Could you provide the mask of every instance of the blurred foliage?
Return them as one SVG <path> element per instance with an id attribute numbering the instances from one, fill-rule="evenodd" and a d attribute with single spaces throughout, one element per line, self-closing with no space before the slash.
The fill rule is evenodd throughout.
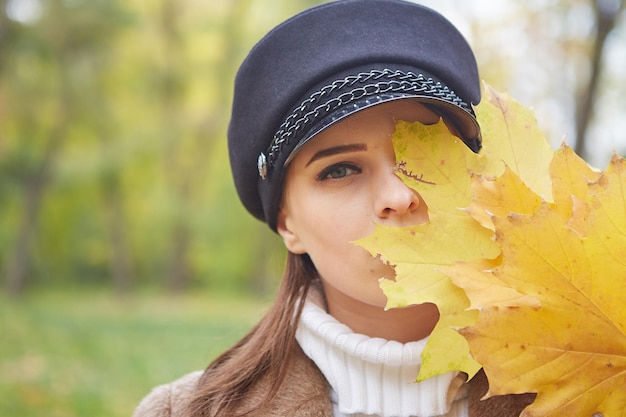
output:
<path id="1" fill-rule="evenodd" d="M 247 52 L 262 35 L 285 18 L 322 0 L 0 0 L 0 274 L 6 292 L 17 296 L 32 288 L 81 286 L 113 288 L 121 294 L 146 286 L 181 292 L 190 288 L 241 290 L 265 293 L 274 288 L 282 265 L 282 244 L 265 226 L 248 215 L 238 201 L 230 175 L 225 139 L 234 73 Z M 567 76 L 591 55 L 594 4 L 604 3 L 600 0 L 578 0 L 570 5 L 564 0 L 526 2 L 510 1 L 517 6 L 495 19 L 477 16 L 466 31 L 477 52 L 483 76 L 500 90 L 513 90 L 514 97 L 532 88 L 563 100 L 543 107 L 538 97 L 530 100 L 551 121 L 576 100 L 563 92 L 580 90 L 586 81 L 582 75 L 556 93 L 543 85 L 555 86 L 536 69 L 544 67 L 553 76 L 568 79 L 554 70 L 555 65 L 568 68 Z M 510 59 L 519 48 L 494 44 L 505 30 L 524 37 L 529 50 L 571 57 L 550 64 L 539 55 L 522 67 Z M 524 72 L 516 79 L 512 76 L 531 65 L 536 72 Z M 623 39 L 623 32 L 616 31 L 610 39 Z M 470 10 L 468 5 L 447 11 Z M 601 90 L 615 91 L 603 84 Z M 611 85 L 624 85 L 614 80 Z"/>
<path id="2" fill-rule="evenodd" d="M 114 286 L 120 293 L 144 285 L 163 286 L 179 292 L 192 286 L 242 288 L 265 291 L 273 286 L 281 261 L 280 241 L 246 213 L 239 203 L 230 177 L 225 138 L 234 72 L 247 51 L 269 28 L 312 2 L 228 0 L 194 1 L 162 0 L 153 1 L 73 0 L 3 0 L 0 29 L 0 267 L 7 291 L 16 295 L 33 286 L 88 285 Z"/>

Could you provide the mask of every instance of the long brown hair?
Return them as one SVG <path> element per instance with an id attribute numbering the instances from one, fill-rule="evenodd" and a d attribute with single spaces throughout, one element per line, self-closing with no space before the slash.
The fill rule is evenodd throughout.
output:
<path id="1" fill-rule="evenodd" d="M 277 392 L 285 376 L 289 357 L 295 343 L 295 334 L 304 301 L 312 281 L 317 277 L 316 271 L 308 255 L 298 255 L 288 253 L 285 271 L 277 297 L 267 313 L 255 327 L 235 345 L 212 362 L 201 377 L 193 398 L 189 404 L 187 414 L 191 417 L 203 417 L 223 415 L 232 415 L 234 409 L 261 377 L 268 376 L 270 386 L 264 401 L 245 411 L 244 415 L 267 403 Z"/>

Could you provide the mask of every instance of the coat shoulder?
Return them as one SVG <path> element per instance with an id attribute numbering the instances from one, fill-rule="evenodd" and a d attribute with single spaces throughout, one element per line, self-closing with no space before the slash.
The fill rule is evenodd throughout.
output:
<path id="1" fill-rule="evenodd" d="M 139 404 L 135 410 L 133 417 L 179 417 L 183 415 L 184 409 L 197 385 L 199 380 L 203 373 L 202 371 L 195 371 L 184 376 L 170 383 L 155 387 Z"/>
<path id="2" fill-rule="evenodd" d="M 303 353 L 300 347 L 296 345 L 289 358 L 288 370 L 282 383 L 277 393 L 268 403 L 249 414 L 252 417 L 281 417 L 285 416 L 296 417 L 332 417 L 332 406 L 330 400 L 329 386 L 326 380 L 314 363 Z M 261 403 L 268 393 L 270 382 L 266 376 L 252 389 L 245 401 L 241 403 L 241 408 L 236 411 L 248 410 Z"/>
<path id="3" fill-rule="evenodd" d="M 234 415 L 246 414 L 251 417 L 332 417 L 332 408 L 328 383 L 317 367 L 296 345 L 288 360 L 287 373 L 277 392 L 269 401 L 265 402 L 270 392 L 271 381 L 267 375 L 258 380 L 233 411 Z M 191 401 L 204 371 L 197 371 L 186 375 L 175 381 L 155 388 L 140 402 L 132 417 L 184 417 L 187 404 Z"/>
<path id="4" fill-rule="evenodd" d="M 536 394 L 532 393 L 496 396 L 485 399 L 482 398 L 487 394 L 489 387 L 489 382 L 483 370 L 481 370 L 469 382 L 469 417 L 518 417 L 526 407 L 534 401 Z"/>

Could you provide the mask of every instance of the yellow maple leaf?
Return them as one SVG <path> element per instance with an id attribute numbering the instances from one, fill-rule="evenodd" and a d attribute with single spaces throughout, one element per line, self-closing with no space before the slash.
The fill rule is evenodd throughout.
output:
<path id="1" fill-rule="evenodd" d="M 502 261 L 491 273 L 521 293 L 535 297 L 540 301 L 541 307 L 497 307 L 483 304 L 479 322 L 461 331 L 469 341 L 472 354 L 484 367 L 490 382 L 488 396 L 513 393 L 538 392 L 536 400 L 523 412 L 521 416 L 590 416 L 598 414 L 608 417 L 626 416 L 626 165 L 623 158 L 615 156 L 607 170 L 599 176 L 587 170 L 580 171 L 597 178 L 591 183 L 587 175 L 567 175 L 568 170 L 562 171 L 556 180 L 558 168 L 581 162 L 566 161 L 576 156 L 564 146 L 554 155 L 553 168 L 556 204 L 542 203 L 532 214 L 493 215 L 497 241 L 502 249 Z M 455 277 L 462 277 L 465 265 L 457 265 Z M 570 211 L 571 219 L 564 219 L 563 213 Z M 568 193 L 580 203 L 573 205 Z M 461 279 L 455 279 L 456 284 L 464 285 Z"/>
<path id="2" fill-rule="evenodd" d="M 582 201 L 586 200 L 589 194 L 589 189 L 588 185 L 597 181 L 600 175 L 598 171 L 594 170 L 582 159 L 576 155 L 570 147 L 563 143 L 550 165 L 550 176 L 553 182 L 553 188 L 552 192 L 555 203 L 555 209 L 561 216 L 564 222 L 572 218 L 572 210 L 577 201 Z M 581 233 L 585 230 L 579 230 Z M 580 214 L 577 218 L 581 218 Z"/>
<path id="3" fill-rule="evenodd" d="M 476 115 L 481 127 L 483 147 L 475 164 L 468 166 L 471 171 L 489 178 L 500 176 L 504 170 L 503 162 L 521 178 L 528 188 L 532 190 L 547 201 L 552 201 L 551 192 L 551 180 L 548 174 L 553 152 L 538 126 L 533 112 L 514 100 L 507 94 L 497 92 L 484 83 L 482 100 L 476 108 Z"/>
<path id="4" fill-rule="evenodd" d="M 430 336 L 422 355 L 423 362 L 417 379 L 422 380 L 431 376 L 458 369 L 472 376 L 481 368 L 470 356 L 468 344 L 455 330 L 476 322 L 478 312 L 468 309 L 471 305 L 466 292 L 452 283 L 443 270 L 457 262 L 497 258 L 499 249 L 492 239 L 493 232 L 474 220 L 468 207 L 472 196 L 470 172 L 474 171 L 489 177 L 500 175 L 508 165 L 540 194 L 549 190 L 549 183 L 542 178 L 548 174 L 550 149 L 543 137 L 537 134 L 532 114 L 517 103 L 485 86 L 484 99 L 476 110 L 482 124 L 484 149 L 479 155 L 473 153 L 457 138 L 452 136 L 443 122 L 428 127 L 417 123 L 398 122 L 393 138 L 399 174 L 406 184 L 420 193 L 429 209 L 429 223 L 407 228 L 394 228 L 377 225 L 373 234 L 357 242 L 374 256 L 378 256 L 395 267 L 396 275 L 395 280 L 381 280 L 381 287 L 388 299 L 387 308 L 394 308 L 427 302 L 435 303 L 439 308 L 440 320 Z M 521 305 L 536 305 L 536 300 L 522 295 L 500 281 L 494 279 L 474 289 L 487 299 L 507 299 Z M 530 149 L 534 151 L 534 161 L 527 161 Z M 523 143 L 518 142 L 519 137 L 527 138 Z"/>
<path id="5" fill-rule="evenodd" d="M 402 179 L 411 187 L 419 191 L 429 208 L 429 221 L 425 224 L 404 228 L 399 228 L 377 225 L 373 234 L 357 242 L 372 254 L 393 265 L 396 273 L 395 281 L 381 279 L 381 287 L 388 298 L 388 309 L 429 302 L 435 303 L 439 307 L 440 319 L 431 335 L 422 355 L 423 363 L 417 380 L 423 379 L 452 370 L 461 370 L 473 376 L 481 367 L 470 357 L 467 341 L 453 329 L 464 328 L 477 320 L 477 312 L 468 310 L 470 304 L 463 290 L 453 285 L 448 277 L 437 269 L 442 266 L 449 265 L 458 260 L 471 260 L 498 256 L 499 249 L 490 238 L 492 233 L 475 222 L 468 213 L 457 209 L 468 205 L 470 198 L 470 178 L 467 174 L 467 152 L 464 144 L 451 135 L 443 122 L 434 125 L 426 126 L 416 123 L 398 122 L 393 138 Z M 469 231 L 465 239 L 459 239 L 459 231 Z"/>

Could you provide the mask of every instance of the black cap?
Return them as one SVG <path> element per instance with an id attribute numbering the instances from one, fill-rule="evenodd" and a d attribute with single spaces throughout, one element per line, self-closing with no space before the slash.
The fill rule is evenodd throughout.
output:
<path id="1" fill-rule="evenodd" d="M 252 214 L 275 230 L 286 165 L 295 151 L 317 133 L 354 112 L 391 100 L 410 98 L 420 101 L 440 114 L 459 134 L 462 140 L 476 153 L 480 148 L 480 130 L 471 107 L 480 101 L 480 87 L 476 63 L 472 50 L 458 30 L 440 14 L 426 7 L 400 0 L 342 0 L 307 9 L 273 29 L 252 49 L 237 73 L 228 139 L 231 167 L 237 191 L 244 205 Z"/>

